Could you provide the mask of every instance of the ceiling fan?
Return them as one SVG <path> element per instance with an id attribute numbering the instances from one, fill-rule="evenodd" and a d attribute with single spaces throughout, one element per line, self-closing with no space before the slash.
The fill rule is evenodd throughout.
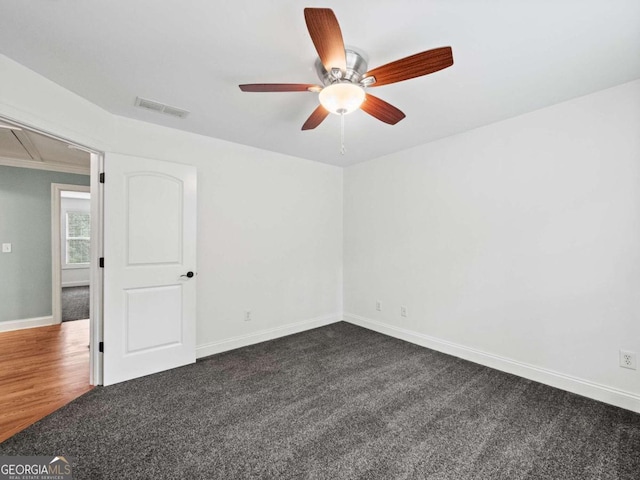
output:
<path id="1" fill-rule="evenodd" d="M 243 92 L 302 92 L 306 91 L 319 93 L 320 104 L 302 126 L 302 130 L 315 129 L 331 112 L 342 116 L 359 109 L 388 124 L 394 125 L 404 118 L 405 114 L 397 108 L 379 98 L 365 92 L 365 88 L 381 86 L 429 74 L 453 65 L 452 49 L 448 46 L 425 51 L 370 70 L 363 55 L 353 49 L 345 48 L 339 24 L 332 10 L 327 8 L 304 8 L 304 14 L 308 30 L 319 56 L 315 66 L 322 85 L 312 84 L 302 84 L 266 83 L 238 85 Z"/>

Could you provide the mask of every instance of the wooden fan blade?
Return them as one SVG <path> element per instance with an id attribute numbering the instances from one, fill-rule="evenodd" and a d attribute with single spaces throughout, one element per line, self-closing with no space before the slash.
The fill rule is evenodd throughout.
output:
<path id="1" fill-rule="evenodd" d="M 316 128 L 329 114 L 330 112 L 321 105 L 319 105 L 310 116 L 306 121 L 302 127 L 302 130 L 308 130 Z"/>
<path id="2" fill-rule="evenodd" d="M 405 114 L 397 108 L 390 104 L 370 94 L 366 94 L 365 100 L 360 108 L 367 113 L 380 120 L 390 125 L 394 125 L 405 118 Z"/>
<path id="3" fill-rule="evenodd" d="M 307 91 L 318 91 L 322 89 L 322 87 L 314 84 L 244 84 L 239 86 L 240 89 L 245 92 L 284 92 Z"/>
<path id="4" fill-rule="evenodd" d="M 339 68 L 342 72 L 346 72 L 346 57 L 344 45 L 340 27 L 336 18 L 332 10 L 327 8 L 305 8 L 304 13 L 307 26 L 309 33 L 323 65 L 328 72 L 333 68 Z"/>
<path id="5" fill-rule="evenodd" d="M 373 76 L 376 82 L 369 86 L 374 87 L 398 82 L 425 75 L 435 72 L 453 65 L 452 47 L 441 47 L 413 55 L 376 68 L 366 73 L 364 77 Z"/>

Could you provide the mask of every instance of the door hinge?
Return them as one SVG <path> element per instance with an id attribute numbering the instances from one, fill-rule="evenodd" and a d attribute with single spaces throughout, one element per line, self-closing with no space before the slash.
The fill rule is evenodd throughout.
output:
<path id="1" fill-rule="evenodd" d="M 99 175 L 99 182 L 101 183 L 105 183 L 105 173 L 103 172 L 102 171 Z"/>
<path id="2" fill-rule="evenodd" d="M 104 342 L 99 342 L 99 352 L 102 353 L 104 352 Z"/>
<path id="3" fill-rule="evenodd" d="M 104 257 L 100 257 L 99 262 L 99 266 L 100 268 L 104 268 Z"/>

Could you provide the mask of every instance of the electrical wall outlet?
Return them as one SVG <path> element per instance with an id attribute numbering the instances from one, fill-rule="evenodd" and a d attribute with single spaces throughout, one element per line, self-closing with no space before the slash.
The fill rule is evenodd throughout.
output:
<path id="1" fill-rule="evenodd" d="M 11 253 L 12 249 L 12 244 L 10 243 L 3 243 L 2 246 L 2 253 Z"/>
<path id="2" fill-rule="evenodd" d="M 251 321 L 252 319 L 252 315 L 251 310 L 245 310 L 244 321 Z"/>
<path id="3" fill-rule="evenodd" d="M 400 309 L 400 313 L 402 317 L 408 317 L 408 311 L 406 306 L 401 306 Z"/>
<path id="4" fill-rule="evenodd" d="M 628 351 L 620 350 L 619 355 L 620 367 L 636 370 L 637 366 L 636 359 L 636 353 Z"/>
<path id="5" fill-rule="evenodd" d="M 382 309 L 382 305 L 381 301 L 376 301 L 376 309 L 377 311 L 381 311 Z"/>

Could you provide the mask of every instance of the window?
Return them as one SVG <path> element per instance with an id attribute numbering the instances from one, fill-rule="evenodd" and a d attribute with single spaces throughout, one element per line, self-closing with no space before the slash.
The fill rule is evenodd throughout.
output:
<path id="1" fill-rule="evenodd" d="M 65 263 L 70 266 L 77 265 L 85 265 L 90 263 L 90 215 L 88 212 L 74 211 L 68 211 L 66 214 L 66 256 Z"/>

